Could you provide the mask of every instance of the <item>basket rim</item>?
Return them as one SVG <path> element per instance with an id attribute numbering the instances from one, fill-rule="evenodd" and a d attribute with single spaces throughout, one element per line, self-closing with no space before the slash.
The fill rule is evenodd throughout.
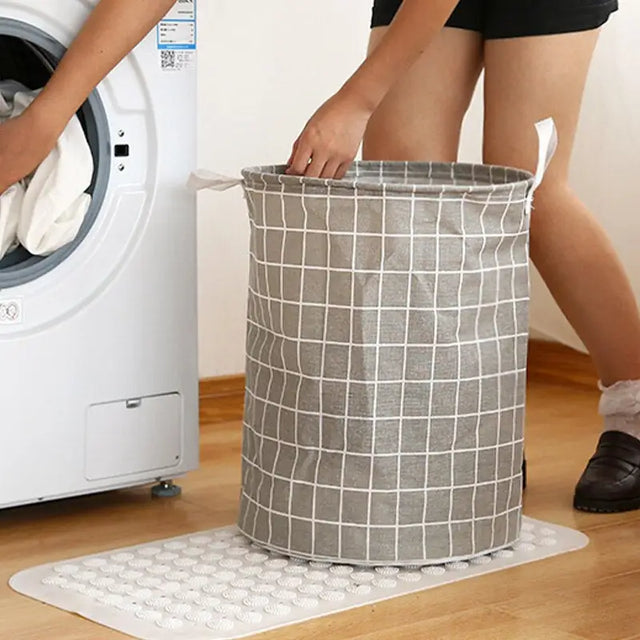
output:
<path id="1" fill-rule="evenodd" d="M 476 171 L 491 172 L 497 171 L 513 173 L 513 179 L 501 182 L 474 185 L 434 184 L 411 184 L 376 182 L 365 180 L 360 176 L 350 176 L 341 180 L 320 178 L 310 178 L 285 174 L 286 166 L 281 164 L 247 167 L 241 171 L 245 183 L 261 183 L 265 186 L 276 186 L 280 188 L 288 186 L 300 186 L 351 189 L 361 192 L 374 192 L 380 194 L 399 193 L 408 194 L 452 194 L 481 193 L 488 194 L 508 190 L 520 186 L 526 186 L 528 191 L 534 184 L 534 176 L 531 172 L 521 169 L 502 165 L 449 162 L 360 161 L 352 164 L 352 167 L 373 169 L 382 166 L 384 171 L 391 175 L 395 175 L 421 171 L 427 169 L 445 172 L 465 171 L 473 175 Z"/>

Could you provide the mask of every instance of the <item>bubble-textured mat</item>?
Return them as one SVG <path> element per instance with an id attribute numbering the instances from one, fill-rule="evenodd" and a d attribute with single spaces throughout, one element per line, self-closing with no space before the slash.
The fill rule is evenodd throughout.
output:
<path id="1" fill-rule="evenodd" d="M 10 581 L 10 586 L 18 592 L 134 637 L 146 640 L 209 640 L 239 638 L 383 600 L 524 564 L 582 548 L 588 544 L 588 538 L 580 532 L 524 517 L 520 540 L 514 547 L 468 561 L 425 567 L 398 568 L 389 566 L 370 568 L 289 559 L 263 550 L 243 537 L 236 527 L 221 528 L 41 566 L 18 573 Z"/>

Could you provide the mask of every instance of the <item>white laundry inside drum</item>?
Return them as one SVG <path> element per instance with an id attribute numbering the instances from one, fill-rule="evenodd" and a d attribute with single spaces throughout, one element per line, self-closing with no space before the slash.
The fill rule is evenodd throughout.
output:
<path id="1" fill-rule="evenodd" d="M 134 637 L 146 640 L 207 640 L 240 638 L 361 606 L 479 576 L 580 549 L 587 545 L 589 539 L 580 532 L 524 517 L 520 540 L 513 547 L 467 561 L 421 567 L 363 567 L 315 562 L 287 558 L 264 550 L 244 537 L 236 527 L 227 527 L 40 566 L 22 572 L 11 578 L 10 585 L 15 591 Z"/>
<path id="2" fill-rule="evenodd" d="M 103 202 L 109 176 L 110 140 L 106 115 L 98 94 L 94 92 L 70 123 L 56 147 L 35 172 L 24 181 L 11 187 L 0 199 L 0 290 L 19 286 L 44 275 L 70 256 L 86 237 L 97 218 Z M 3 111 L 1 120 L 17 116 L 47 82 L 65 50 L 60 43 L 33 26 L 13 20 L 0 18 L 0 85 L 3 95 Z"/>
<path id="3" fill-rule="evenodd" d="M 0 195 L 0 260 L 9 252 L 21 245 L 33 255 L 48 256 L 72 241 L 76 238 L 91 203 L 91 196 L 85 192 L 90 185 L 93 173 L 93 161 L 90 149 L 78 118 L 74 116 L 61 135 L 54 148 L 34 172 L 10 187 L 6 192 Z M 16 80 L 0 80 L 0 123 L 22 116 L 38 96 L 39 90 L 32 91 Z"/>

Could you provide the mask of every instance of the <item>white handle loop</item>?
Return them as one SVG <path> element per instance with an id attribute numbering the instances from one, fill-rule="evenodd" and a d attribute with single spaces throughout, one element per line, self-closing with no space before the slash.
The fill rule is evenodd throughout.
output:
<path id="1" fill-rule="evenodd" d="M 558 136 L 555 124 L 553 118 L 548 118 L 535 124 L 539 140 L 539 147 L 538 164 L 533 187 L 533 192 L 541 185 L 545 174 L 558 147 Z"/>
<path id="2" fill-rule="evenodd" d="M 206 170 L 197 170 L 190 175 L 187 185 L 190 190 L 195 191 L 200 191 L 206 189 L 217 191 L 224 191 L 243 184 L 243 180 L 222 175 Z"/>
<path id="3" fill-rule="evenodd" d="M 546 172 L 554 156 L 558 146 L 558 136 L 555 124 L 553 118 L 548 118 L 535 124 L 539 140 L 538 163 L 536 172 L 534 177 L 534 181 L 527 198 L 527 212 L 531 213 L 533 206 L 533 200 L 535 192 L 542 183 Z"/>

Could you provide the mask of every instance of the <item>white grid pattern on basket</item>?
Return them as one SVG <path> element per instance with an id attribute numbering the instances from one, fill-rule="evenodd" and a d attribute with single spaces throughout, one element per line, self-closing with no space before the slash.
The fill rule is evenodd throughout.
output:
<path id="1" fill-rule="evenodd" d="M 245 180 L 252 236 L 247 338 L 247 384 L 240 528 L 258 543 L 300 557 L 375 564 L 435 562 L 454 557 L 469 557 L 513 543 L 520 525 L 520 472 L 524 411 L 524 377 L 528 329 L 528 218 L 524 210 L 530 181 L 520 172 L 462 165 L 358 164 L 353 182 L 319 184 L 282 176 L 279 168 L 266 168 Z"/>

